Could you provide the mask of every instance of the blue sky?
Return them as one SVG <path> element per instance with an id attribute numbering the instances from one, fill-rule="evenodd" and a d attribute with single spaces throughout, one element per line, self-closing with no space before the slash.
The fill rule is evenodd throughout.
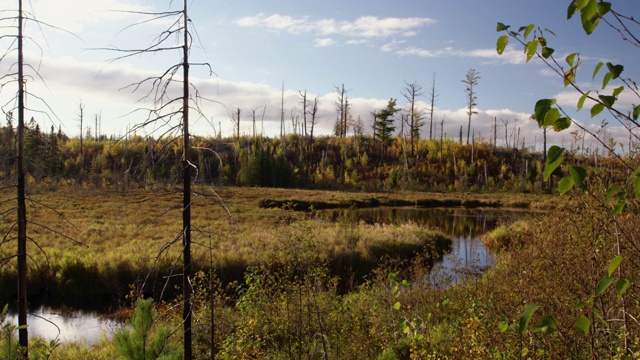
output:
<path id="1" fill-rule="evenodd" d="M 549 40 L 560 59 L 571 52 L 579 51 L 584 62 L 578 82 L 589 86 L 593 66 L 599 61 L 627 64 L 624 75 L 637 78 L 633 65 L 639 49 L 625 43 L 604 25 L 591 36 L 584 35 L 577 18 L 566 21 L 567 1 L 549 0 L 395 0 L 321 1 L 263 0 L 229 1 L 190 0 L 190 15 L 199 37 L 192 51 L 191 62 L 209 62 L 215 74 L 194 68 L 192 78 L 203 96 L 223 105 L 207 103 L 202 106 L 207 118 L 195 121 L 194 132 L 209 136 L 221 126 L 223 135 L 228 136 L 233 131 L 228 109 L 241 108 L 241 133 L 251 134 L 251 113 L 254 108 L 260 118 L 264 110 L 264 133 L 272 136 L 279 133 L 281 86 L 285 86 L 285 116 L 288 132 L 292 131 L 290 118 L 301 113 L 299 91 L 307 91 L 311 99 L 319 97 L 320 115 L 317 133 L 330 133 L 335 119 L 335 86 L 345 85 L 352 106 L 351 114 L 364 120 L 366 133 L 371 131 L 371 112 L 384 107 L 389 98 L 397 98 L 400 106 L 407 104 L 400 93 L 406 82 L 418 82 L 425 90 L 419 106 L 426 110 L 434 74 L 436 95 L 435 119 L 445 118 L 444 132 L 450 137 L 457 137 L 461 124 L 466 129 L 464 78 L 468 69 L 475 68 L 481 75 L 477 89 L 477 113 L 471 121 L 476 134 L 488 139 L 491 117 L 499 118 L 498 143 L 504 142 L 504 121 L 519 127 L 528 147 L 541 144 L 541 131 L 528 119 L 537 98 L 556 97 L 569 108 L 579 98 L 562 87 L 562 82 L 535 59 L 526 65 L 520 48 L 514 44 L 500 57 L 495 51 L 497 21 L 517 27 L 531 23 L 553 30 L 557 37 Z M 27 32 L 35 40 L 27 44 L 27 59 L 39 69 L 44 84 L 36 77 L 28 83 L 30 91 L 47 100 L 57 116 L 49 118 L 37 113 L 32 114 L 45 129 L 53 124 L 72 136 L 79 132 L 78 107 L 83 102 L 86 119 L 101 113 L 101 133 L 119 135 L 144 118 L 142 113 L 129 114 L 134 108 L 146 105 L 141 93 L 132 93 L 124 86 L 160 72 L 179 58 L 177 53 L 156 54 L 110 62 L 118 54 L 94 49 L 103 47 L 142 48 L 169 24 L 166 20 L 124 29 L 128 25 L 143 19 L 138 15 L 112 10 L 164 11 L 177 9 L 182 2 L 129 0 L 33 0 L 26 5 L 40 20 L 69 31 L 74 35 L 44 26 L 27 26 Z M 640 16 L 640 4 L 636 0 L 614 1 L 613 7 L 629 15 Z M 577 120 L 590 123 L 594 130 L 603 118 L 589 119 L 587 111 L 574 114 Z M 553 135 L 554 142 L 568 145 L 572 136 L 568 132 Z M 15 1 L 0 0 L 0 9 L 15 9 Z M 615 138 L 625 135 L 612 126 L 609 131 Z M 42 109 L 34 97 L 29 104 Z M 11 92 L 3 90 L 3 104 Z M 3 61 L 5 72 L 11 62 Z M 153 134 L 154 128 L 143 131 Z"/>

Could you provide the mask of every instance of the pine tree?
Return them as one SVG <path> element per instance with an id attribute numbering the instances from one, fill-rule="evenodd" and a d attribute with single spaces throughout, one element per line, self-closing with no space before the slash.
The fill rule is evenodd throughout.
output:
<path id="1" fill-rule="evenodd" d="M 401 109 L 396 108 L 396 99 L 390 98 L 388 102 L 387 107 L 373 114 L 374 116 L 374 121 L 373 125 L 374 137 L 380 142 L 382 157 L 384 157 L 384 153 L 387 146 L 390 142 L 392 133 L 395 131 L 394 120 L 393 115 Z"/>

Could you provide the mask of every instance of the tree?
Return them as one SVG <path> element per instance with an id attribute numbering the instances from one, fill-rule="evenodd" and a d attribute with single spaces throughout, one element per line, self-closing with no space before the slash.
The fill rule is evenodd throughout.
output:
<path id="1" fill-rule="evenodd" d="M 434 72 L 432 82 L 432 86 L 429 93 L 430 100 L 429 109 L 429 118 L 430 122 L 429 137 L 430 141 L 433 137 L 433 121 L 434 117 L 435 101 L 437 97 L 435 86 L 436 82 L 435 81 L 435 74 Z"/>
<path id="2" fill-rule="evenodd" d="M 310 132 L 310 136 L 308 148 L 308 152 L 310 153 L 311 151 L 311 147 L 313 143 L 314 135 L 314 128 L 317 121 L 318 105 L 318 100 L 317 96 L 316 96 L 313 103 L 312 108 L 310 112 L 311 117 Z"/>
<path id="3" fill-rule="evenodd" d="M 190 63 L 189 56 L 194 37 L 190 28 L 191 23 L 188 14 L 187 0 L 183 0 L 180 9 L 171 11 L 153 13 L 129 11 L 128 13 L 151 17 L 136 24 L 141 24 L 156 20 L 164 21 L 170 18 L 174 19 L 169 28 L 153 39 L 151 44 L 141 49 L 121 49 L 114 46 L 106 49 L 125 54 L 112 60 L 114 61 L 129 57 L 166 52 L 177 52 L 182 60 L 166 69 L 160 76 L 151 76 L 140 81 L 129 85 L 135 90 L 143 89 L 145 85 L 150 84 L 150 88 L 144 98 L 153 97 L 151 107 L 144 109 L 147 113 L 147 119 L 133 127 L 132 132 L 150 125 L 163 127 L 167 130 L 159 139 L 176 132 L 181 135 L 182 145 L 181 167 L 179 176 L 182 181 L 182 229 L 170 244 L 174 244 L 177 239 L 182 239 L 182 269 L 183 311 L 182 318 L 184 359 L 192 359 L 192 319 L 194 295 L 192 286 L 191 241 L 192 235 L 191 212 L 193 204 L 191 198 L 192 169 L 193 163 L 191 159 L 193 149 L 189 127 L 191 111 L 200 116 L 205 117 L 200 108 L 202 99 L 197 91 L 191 92 L 193 85 L 189 82 L 190 68 L 194 64 Z M 169 97 L 169 90 L 173 84 L 181 84 L 181 97 Z M 210 75 L 212 71 L 208 63 L 198 63 L 196 64 L 208 68 Z M 240 112 L 238 108 L 238 130 L 240 121 Z M 166 251 L 170 246 L 166 246 L 160 251 Z M 168 43 L 175 38 L 176 44 Z M 171 121 L 178 118 L 177 124 Z"/>
<path id="4" fill-rule="evenodd" d="M 130 360 L 150 360 L 161 359 L 166 360 L 182 358 L 182 354 L 179 349 L 173 349 L 168 342 L 171 330 L 167 327 L 156 326 L 156 321 L 153 310 L 153 299 L 139 299 L 136 306 L 136 310 L 133 316 L 130 320 L 130 328 L 124 328 L 120 329 L 115 333 L 114 338 L 118 355 Z"/>
<path id="5" fill-rule="evenodd" d="M 468 116 L 468 123 L 466 144 L 468 145 L 470 141 L 470 128 L 472 115 L 479 113 L 474 109 L 477 104 L 476 101 L 477 100 L 476 93 L 474 87 L 478 85 L 478 81 L 480 78 L 479 73 L 474 69 L 469 69 L 464 80 L 461 81 L 465 84 L 465 92 L 467 96 L 467 103 L 466 112 Z"/>
<path id="6" fill-rule="evenodd" d="M 580 315 L 571 328 L 584 336 L 589 336 L 591 344 L 599 342 L 595 337 L 603 322 L 606 327 L 606 338 L 618 341 L 604 344 L 608 354 L 615 357 L 630 358 L 637 354 L 634 349 L 633 331 L 637 332 L 637 320 L 627 307 L 632 297 L 627 292 L 631 287 L 631 279 L 622 277 L 624 273 L 634 278 L 640 269 L 636 261 L 630 260 L 637 258 L 639 246 L 635 235 L 624 230 L 624 223 L 637 221 L 638 208 L 637 197 L 640 193 L 640 168 L 636 157 L 626 156 L 605 135 L 590 130 L 587 126 L 572 118 L 567 111 L 553 98 L 539 99 L 535 104 L 533 117 L 541 128 L 551 127 L 556 131 L 563 131 L 574 126 L 600 143 L 616 161 L 620 176 L 605 173 L 600 183 L 597 178 L 598 170 L 590 171 L 580 166 L 568 165 L 568 174 L 560 179 L 558 186 L 559 192 L 563 194 L 579 186 L 606 212 L 606 222 L 613 225 L 610 243 L 599 243 L 584 256 L 591 257 L 593 253 L 598 253 L 598 257 L 612 256 L 607 269 L 608 275 L 599 280 L 593 279 L 597 286 L 595 292 L 580 309 L 589 316 Z M 554 56 L 555 51 L 548 40 L 555 35 L 552 31 L 532 24 L 522 26 L 516 31 L 509 30 L 510 26 L 498 22 L 497 31 L 507 33 L 497 38 L 496 51 L 502 55 L 511 38 L 523 47 L 527 62 L 535 57 L 556 74 L 565 87 L 573 88 L 580 96 L 576 103 L 576 110 L 580 111 L 585 106 L 589 107 L 591 119 L 604 112 L 626 130 L 630 139 L 639 140 L 636 132 L 640 115 L 640 96 L 635 80 L 621 76 L 625 69 L 622 64 L 598 62 L 593 70 L 581 71 L 584 66 L 579 53 L 574 52 L 564 56 L 564 61 Z M 640 37 L 633 32 L 640 23 L 633 17 L 618 12 L 612 7 L 612 3 L 600 0 L 570 0 L 567 12 L 567 19 L 579 14 L 581 25 L 587 35 L 591 35 L 601 24 L 605 24 L 624 41 L 636 48 L 640 47 Z M 554 144 L 548 150 L 543 173 L 544 180 L 548 179 L 564 162 L 567 150 Z M 607 313 L 615 313 L 615 322 L 601 316 L 602 310 L 594 306 L 593 302 L 603 303 L 608 290 L 612 292 L 610 299 L 618 299 L 607 308 Z M 590 89 L 587 81 L 578 78 L 577 74 L 586 73 L 595 81 L 601 70 L 605 71 L 602 81 Z M 522 316 L 528 322 L 536 308 L 537 304 L 528 304 Z M 630 207 L 634 207 L 623 219 L 619 215 Z M 593 182 L 585 182 L 588 174 L 596 175 Z M 627 96 L 631 101 L 619 102 L 621 94 Z M 592 358 L 598 357 L 592 345 Z M 573 211 L 580 211 L 580 206 Z M 598 323 L 591 323 L 595 318 Z M 596 262 L 595 255 L 591 261 Z M 554 316 L 543 316 L 548 319 Z M 571 223 L 576 227 L 581 225 Z"/>
<path id="7" fill-rule="evenodd" d="M 538 28 L 533 24 L 520 27 L 518 31 L 509 31 L 510 26 L 499 22 L 496 31 L 507 33 L 497 38 L 496 49 L 499 55 L 503 53 L 511 38 L 523 46 L 527 63 L 535 56 L 562 80 L 565 87 L 571 87 L 581 95 L 575 107 L 579 111 L 586 105 L 591 105 L 590 114 L 592 118 L 600 114 L 605 110 L 624 127 L 632 138 L 639 139 L 634 130 L 640 117 L 640 105 L 632 105 L 628 108 L 622 108 L 616 103 L 623 92 L 640 100 L 635 80 L 620 77 L 625 67 L 620 64 L 598 62 L 591 73 L 594 80 L 606 64 L 606 72 L 602 80 L 601 89 L 587 89 L 578 83 L 576 76 L 578 68 L 583 64 L 578 52 L 571 53 L 565 57 L 566 67 L 554 55 L 555 50 L 548 44 L 547 35 L 555 35 L 551 30 Z M 640 47 L 640 37 L 632 32 L 633 26 L 638 25 L 638 21 L 614 10 L 610 2 L 591 0 L 578 1 L 571 0 L 567 12 L 568 19 L 579 13 L 583 30 L 588 35 L 592 34 L 602 21 L 625 41 L 635 47 Z M 571 118 L 565 109 L 558 105 L 555 99 L 539 99 L 535 104 L 533 117 L 542 128 L 550 126 L 556 131 L 562 131 L 573 125 L 591 136 L 613 155 L 631 173 L 634 180 L 640 179 L 637 169 L 623 157 L 606 139 L 591 131 L 587 127 Z M 543 178 L 548 179 L 551 173 L 563 163 L 565 149 L 558 146 L 551 146 L 548 151 Z M 574 185 L 581 184 L 586 176 L 586 170 L 576 166 L 570 166 L 571 175 L 565 176 L 559 184 L 561 193 L 569 191 Z M 610 90 L 609 84 L 612 80 L 619 82 L 618 86 L 612 89 L 609 96 L 601 92 Z M 621 212 L 626 203 L 626 195 L 617 200 Z"/>
<path id="8" fill-rule="evenodd" d="M 390 98 L 386 107 L 373 114 L 374 118 L 373 126 L 374 138 L 378 140 L 381 144 L 384 154 L 384 149 L 388 144 L 390 142 L 391 136 L 395 130 L 394 121 L 393 115 L 397 112 L 401 110 L 396 107 L 396 99 Z"/>
<path id="9" fill-rule="evenodd" d="M 422 87 L 417 82 L 409 83 L 405 82 L 405 86 L 401 93 L 408 102 L 410 109 L 407 119 L 407 125 L 409 125 L 411 146 L 411 156 L 413 156 L 415 147 L 415 139 L 419 138 L 420 128 L 424 125 L 422 112 L 416 108 L 416 99 L 424 94 Z"/>
<path id="10" fill-rule="evenodd" d="M 344 84 L 342 84 L 341 87 L 335 86 L 337 100 L 334 104 L 336 105 L 337 115 L 336 122 L 334 126 L 334 131 L 335 135 L 342 138 L 346 137 L 348 128 L 348 123 L 347 123 L 349 107 L 348 98 L 348 90 L 346 90 Z"/>

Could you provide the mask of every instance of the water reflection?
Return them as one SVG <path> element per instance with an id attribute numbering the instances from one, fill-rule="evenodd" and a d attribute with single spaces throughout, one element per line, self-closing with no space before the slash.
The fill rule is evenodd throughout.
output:
<path id="1" fill-rule="evenodd" d="M 102 339 L 103 334 L 110 338 L 119 327 L 123 326 L 121 323 L 101 317 L 96 313 L 77 311 L 64 312 L 47 307 L 42 307 L 29 313 L 27 317 L 28 330 L 30 337 L 38 337 L 48 341 L 56 339 L 56 338 L 62 342 L 68 342 L 85 343 L 88 345 L 93 345 Z M 11 323 L 16 324 L 18 323 L 17 315 L 13 313 L 9 313 L 8 319 Z"/>
<path id="2" fill-rule="evenodd" d="M 429 275 L 429 282 L 437 286 L 445 286 L 452 283 L 456 283 L 480 274 L 494 264 L 494 257 L 485 247 L 480 238 L 482 234 L 492 230 L 502 221 L 522 215 L 509 210 L 450 208 L 414 208 L 404 207 L 398 208 L 384 207 L 376 208 L 354 209 L 343 209 L 327 211 L 323 213 L 334 221 L 342 218 L 346 218 L 372 224 L 399 224 L 410 222 L 437 229 L 451 237 L 452 241 L 451 251 L 444 255 L 435 265 L 433 270 Z"/>

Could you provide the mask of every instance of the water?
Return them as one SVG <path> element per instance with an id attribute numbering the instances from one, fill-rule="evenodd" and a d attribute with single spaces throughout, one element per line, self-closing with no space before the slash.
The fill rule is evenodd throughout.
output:
<path id="1" fill-rule="evenodd" d="M 329 218 L 336 220 L 342 217 L 347 217 L 368 223 L 391 224 L 398 224 L 411 222 L 437 229 L 452 238 L 452 249 L 436 262 L 432 271 L 429 275 L 428 281 L 436 286 L 444 286 L 477 277 L 494 264 L 495 258 L 486 248 L 481 239 L 481 235 L 492 230 L 502 221 L 507 221 L 512 218 L 522 216 L 522 213 L 509 210 L 449 208 L 417 208 L 405 207 L 401 208 L 383 207 L 376 208 L 331 210 L 325 213 Z"/>
<path id="2" fill-rule="evenodd" d="M 437 262 L 427 280 L 435 286 L 443 286 L 475 278 L 494 263 L 494 258 L 481 241 L 480 236 L 496 227 L 501 220 L 521 215 L 512 211 L 448 208 L 380 208 L 348 210 L 333 210 L 322 212 L 328 217 L 334 219 L 345 217 L 355 218 L 368 223 L 390 223 L 397 224 L 411 222 L 438 229 L 452 238 L 452 249 Z M 48 341 L 56 338 L 62 342 L 77 342 L 91 345 L 97 343 L 105 335 L 110 338 L 122 324 L 116 321 L 106 319 L 94 312 L 72 311 L 62 311 L 46 307 L 42 307 L 32 312 L 28 317 L 29 337 L 40 337 Z M 17 324 L 17 316 L 11 312 L 8 317 L 13 324 Z"/>
<path id="3" fill-rule="evenodd" d="M 102 339 L 104 334 L 110 339 L 117 329 L 123 326 L 121 323 L 113 320 L 106 319 L 93 312 L 75 311 L 62 311 L 53 309 L 49 307 L 41 307 L 28 313 L 27 320 L 29 337 L 37 337 L 42 338 L 48 341 L 57 339 L 62 342 L 67 343 L 85 343 L 88 345 L 93 345 Z M 6 319 L 15 325 L 18 323 L 17 314 L 13 313 L 9 313 Z"/>

